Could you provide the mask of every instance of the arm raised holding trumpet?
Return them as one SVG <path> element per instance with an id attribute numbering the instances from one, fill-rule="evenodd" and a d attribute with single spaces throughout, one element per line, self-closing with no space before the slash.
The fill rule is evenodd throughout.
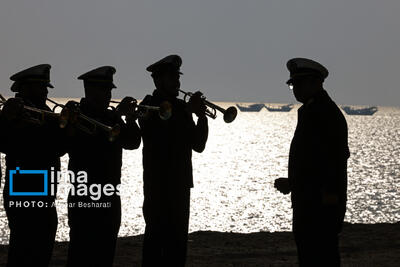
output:
<path id="1" fill-rule="evenodd" d="M 65 128 L 68 126 L 73 126 L 89 135 L 96 135 L 100 130 L 108 134 L 108 138 L 110 142 L 114 141 L 119 135 L 121 131 L 121 126 L 117 123 L 111 126 L 108 125 L 90 117 L 82 113 L 80 109 L 80 103 L 73 101 L 69 101 L 66 105 L 60 104 L 50 99 L 46 99 L 55 105 L 53 109 L 54 112 L 57 107 L 61 107 L 62 109 L 60 113 L 53 113 L 59 116 L 59 124 L 60 128 Z"/>
<path id="2" fill-rule="evenodd" d="M 217 116 L 216 111 L 218 110 L 224 115 L 223 118 L 226 123 L 230 123 L 235 120 L 235 119 L 237 115 L 237 110 L 236 108 L 232 106 L 227 109 L 225 109 L 217 105 L 206 100 L 205 96 L 200 92 L 199 91 L 195 93 L 187 92 L 184 91 L 180 89 L 178 91 L 184 94 L 184 100 L 186 101 L 187 97 L 189 97 L 189 103 L 193 105 L 197 108 L 201 108 L 201 114 L 204 112 L 205 115 L 215 120 Z"/>
<path id="3" fill-rule="evenodd" d="M 42 125 L 51 120 L 58 120 L 59 126 L 61 128 L 65 128 L 69 125 L 73 125 L 85 132 L 92 135 L 99 129 L 106 131 L 109 135 L 109 140 L 112 141 L 120 134 L 120 126 L 117 124 L 113 126 L 109 126 L 104 124 L 81 113 L 79 109 L 79 103 L 70 100 L 66 105 L 60 104 L 51 99 L 47 98 L 48 101 L 54 104 L 53 111 L 33 107 L 25 104 L 23 99 L 17 97 L 6 99 L 0 94 L 0 104 L 2 107 L 3 118 L 10 121 L 14 121 L 14 120 L 35 125 Z M 58 106 L 62 108 L 61 113 L 56 113 L 55 110 Z"/>
<path id="4" fill-rule="evenodd" d="M 158 112 L 159 117 L 163 120 L 167 120 L 171 117 L 172 113 L 172 108 L 171 104 L 167 101 L 165 101 L 158 106 L 144 105 L 137 105 L 137 100 L 132 97 L 127 96 L 120 101 L 111 100 L 110 103 L 118 103 L 117 107 L 115 108 L 118 113 L 122 116 L 126 116 L 126 119 L 134 120 L 140 118 L 147 116 L 149 112 L 155 111 Z"/>
<path id="5" fill-rule="evenodd" d="M 121 128 L 119 124 L 109 126 L 85 115 L 80 111 L 78 102 L 70 101 L 65 105 L 60 104 L 50 99 L 46 99 L 55 105 L 53 111 L 58 107 L 62 108 L 60 115 L 60 127 L 64 128 L 69 121 L 75 125 L 81 130 L 91 135 L 95 134 L 95 131 L 100 129 L 107 132 L 109 135 L 109 140 L 114 141 L 116 137 L 120 134 Z M 159 106 L 137 105 L 137 100 L 132 97 L 127 96 L 120 101 L 110 100 L 110 103 L 119 103 L 116 107 L 111 108 L 116 111 L 117 116 L 121 117 L 125 116 L 127 124 L 134 123 L 136 119 L 145 116 L 150 111 L 158 111 L 160 118 L 166 120 L 170 118 L 172 113 L 171 106 L 168 102 L 163 103 Z"/>
<path id="6" fill-rule="evenodd" d="M 37 108 L 32 105 L 28 105 L 32 103 L 26 103 L 26 100 L 19 97 L 12 98 L 6 99 L 0 94 L 0 107 L 2 107 L 2 116 L 4 120 L 11 121 L 18 121 L 22 123 L 27 123 L 35 125 L 42 125 L 51 120 L 59 120 L 61 128 L 64 128 L 68 118 L 62 117 L 60 113 L 56 113 L 53 111 L 42 108 Z"/>
<path id="7" fill-rule="evenodd" d="M 73 125 L 82 131 L 90 135 L 94 135 L 98 130 L 105 131 L 109 136 L 109 140 L 114 141 L 118 136 L 120 134 L 121 128 L 119 124 L 109 126 L 82 113 L 79 107 L 79 103 L 74 101 L 70 101 L 65 105 L 58 103 L 51 99 L 47 98 L 50 103 L 54 104 L 52 111 L 33 107 L 25 104 L 21 98 L 11 98 L 7 100 L 0 93 L 0 105 L 4 111 L 4 116 L 3 117 L 9 120 L 19 120 L 33 124 L 41 125 L 50 120 L 58 120 L 60 128 L 65 128 L 69 125 Z M 171 105 L 166 101 L 159 106 L 137 105 L 137 100 L 132 97 L 126 97 L 121 101 L 109 101 L 112 103 L 116 103 L 120 104 L 115 109 L 118 115 L 119 116 L 125 116 L 127 123 L 133 123 L 136 119 L 144 116 L 150 111 L 157 111 L 161 119 L 166 120 L 170 118 L 172 113 Z M 59 113 L 55 112 L 57 108 L 62 108 Z"/>

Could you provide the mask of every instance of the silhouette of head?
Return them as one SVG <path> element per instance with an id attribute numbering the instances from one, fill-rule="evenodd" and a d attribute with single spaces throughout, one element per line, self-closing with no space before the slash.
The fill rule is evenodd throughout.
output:
<path id="1" fill-rule="evenodd" d="M 155 84 L 156 88 L 164 93 L 169 96 L 174 97 L 178 96 L 179 92 L 180 84 L 180 74 L 181 76 L 180 68 L 182 63 L 182 59 L 177 55 L 169 55 L 146 68 L 146 70 L 152 73 L 151 75 Z"/>
<path id="2" fill-rule="evenodd" d="M 90 71 L 77 78 L 84 81 L 85 94 L 85 98 L 89 106 L 93 109 L 97 111 L 101 112 L 105 111 L 108 107 L 111 99 L 111 90 L 116 87 L 113 82 L 113 76 L 116 71 L 114 67 L 110 66 L 103 66 Z"/>
<path id="3" fill-rule="evenodd" d="M 54 88 L 50 82 L 50 72 L 51 66 L 48 64 L 40 64 L 21 71 L 11 76 L 10 79 L 15 82 L 11 87 L 11 91 L 16 92 L 21 97 L 27 99 L 36 105 L 40 106 L 45 104 L 48 93 L 47 87 Z"/>
<path id="4" fill-rule="evenodd" d="M 310 99 L 318 92 L 323 89 L 323 83 L 325 79 L 329 73 L 327 69 L 319 63 L 309 59 L 301 58 L 295 58 L 287 61 L 287 67 L 290 73 L 290 79 L 286 82 L 293 91 L 295 97 L 298 101 L 302 103 L 306 103 Z"/>

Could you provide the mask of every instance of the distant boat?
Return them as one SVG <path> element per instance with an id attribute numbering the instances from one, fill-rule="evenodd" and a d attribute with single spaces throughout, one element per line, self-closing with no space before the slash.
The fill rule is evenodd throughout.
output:
<path id="1" fill-rule="evenodd" d="M 294 105 L 292 104 L 286 104 L 288 105 L 284 105 L 279 107 L 274 107 L 265 105 L 265 107 L 268 111 L 273 112 L 288 112 L 292 109 Z"/>
<path id="2" fill-rule="evenodd" d="M 352 115 L 373 115 L 376 111 L 377 113 L 378 108 L 375 106 L 368 107 L 364 108 L 355 108 L 348 106 L 343 106 L 342 109 L 347 113 L 345 114 Z"/>
<path id="3" fill-rule="evenodd" d="M 258 104 L 244 105 L 236 104 L 236 105 L 242 113 L 243 112 L 259 112 L 264 106 L 264 104 Z"/>

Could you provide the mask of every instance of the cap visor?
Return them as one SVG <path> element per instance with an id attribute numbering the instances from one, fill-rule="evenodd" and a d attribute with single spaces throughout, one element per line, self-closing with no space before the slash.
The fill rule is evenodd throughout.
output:
<path id="1" fill-rule="evenodd" d="M 10 88 L 12 92 L 18 92 L 19 86 L 18 82 L 14 82 L 11 87 L 12 88 Z"/>
<path id="2" fill-rule="evenodd" d="M 51 83 L 48 83 L 47 87 L 51 88 L 55 88 L 54 87 Z"/>
<path id="3" fill-rule="evenodd" d="M 311 72 L 310 72 L 307 72 L 303 73 L 297 73 L 292 76 L 286 83 L 288 84 L 293 82 L 294 79 L 301 77 L 312 76 L 316 74 Z"/>

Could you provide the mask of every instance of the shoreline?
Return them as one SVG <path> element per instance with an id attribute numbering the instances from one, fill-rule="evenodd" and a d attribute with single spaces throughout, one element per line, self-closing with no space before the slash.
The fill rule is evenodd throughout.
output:
<path id="1" fill-rule="evenodd" d="M 245 234 L 239 233 L 204 231 L 189 233 L 187 266 L 262 266 L 297 266 L 297 254 L 292 232 L 261 232 Z M 340 250 L 342 261 L 342 266 L 398 266 L 400 259 L 400 222 L 392 224 L 388 223 L 376 224 L 355 224 L 345 223 L 340 237 Z M 143 235 L 118 238 L 114 266 L 140 266 Z M 68 242 L 56 242 L 50 267 L 65 266 L 67 254 Z M 0 266 L 4 266 L 6 262 L 8 245 L 0 245 Z"/>

